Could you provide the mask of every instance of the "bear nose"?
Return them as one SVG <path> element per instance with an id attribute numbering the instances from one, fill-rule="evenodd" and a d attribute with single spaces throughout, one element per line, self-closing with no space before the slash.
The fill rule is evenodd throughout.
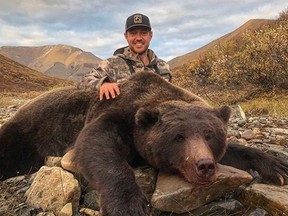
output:
<path id="1" fill-rule="evenodd" d="M 196 172 L 199 177 L 204 178 L 209 178 L 215 174 L 215 171 L 216 167 L 214 161 L 213 161 L 210 159 L 203 159 L 199 161 L 198 162 L 196 165 Z"/>

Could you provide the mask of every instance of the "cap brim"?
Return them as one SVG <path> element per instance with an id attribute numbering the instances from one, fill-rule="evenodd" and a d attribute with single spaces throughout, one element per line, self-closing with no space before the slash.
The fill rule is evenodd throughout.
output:
<path id="1" fill-rule="evenodd" d="M 130 27 L 125 30 L 127 31 L 133 28 L 140 27 L 144 27 L 150 30 L 151 30 L 151 27 L 146 25 L 140 24 L 136 24 L 134 25 L 128 26 Z"/>

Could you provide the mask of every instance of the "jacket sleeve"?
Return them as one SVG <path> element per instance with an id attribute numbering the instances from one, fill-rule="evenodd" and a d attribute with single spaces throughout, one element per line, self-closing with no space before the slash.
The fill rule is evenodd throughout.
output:
<path id="1" fill-rule="evenodd" d="M 90 90 L 100 89 L 100 88 L 104 81 L 105 82 L 115 82 L 117 81 L 112 78 L 116 76 L 113 67 L 111 67 L 110 63 L 110 59 L 106 59 L 108 60 L 101 61 L 98 66 L 97 68 L 93 68 L 92 71 L 83 76 L 78 83 L 77 87 L 80 89 L 92 89 Z"/>
<path id="2" fill-rule="evenodd" d="M 158 65 L 160 75 L 166 80 L 170 82 L 171 82 L 172 78 L 172 73 L 168 64 L 169 63 L 167 63 L 163 60 L 159 59 L 157 63 L 157 67 Z"/>

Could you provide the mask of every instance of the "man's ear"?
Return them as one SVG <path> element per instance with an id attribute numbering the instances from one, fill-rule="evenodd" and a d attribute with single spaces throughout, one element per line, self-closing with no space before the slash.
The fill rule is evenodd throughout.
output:
<path id="1" fill-rule="evenodd" d="M 231 109 L 230 107 L 225 105 L 226 106 L 223 106 L 216 110 L 217 112 L 217 116 L 226 124 L 227 124 L 231 115 Z"/>
<path id="2" fill-rule="evenodd" d="M 135 122 L 137 126 L 141 126 L 142 127 L 147 128 L 155 124 L 159 119 L 159 111 L 157 109 L 141 108 L 136 112 L 135 117 Z"/>

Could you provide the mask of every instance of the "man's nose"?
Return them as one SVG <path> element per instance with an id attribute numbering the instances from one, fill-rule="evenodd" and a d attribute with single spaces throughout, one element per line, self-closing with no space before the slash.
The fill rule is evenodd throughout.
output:
<path id="1" fill-rule="evenodd" d="M 136 33 L 135 37 L 137 40 L 142 39 L 142 37 L 141 32 L 137 32 L 139 33 Z"/>

